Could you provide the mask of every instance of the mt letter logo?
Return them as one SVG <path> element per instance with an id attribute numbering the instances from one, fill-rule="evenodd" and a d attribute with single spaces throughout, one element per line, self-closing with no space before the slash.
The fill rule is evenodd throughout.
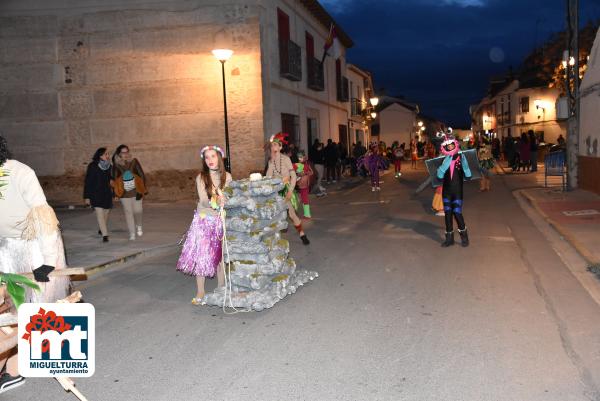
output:
<path id="1" fill-rule="evenodd" d="M 18 344 L 19 371 L 22 376 L 29 377 L 89 377 L 93 375 L 95 367 L 95 310 L 92 304 L 74 304 L 30 303 L 21 305 L 19 309 Z"/>

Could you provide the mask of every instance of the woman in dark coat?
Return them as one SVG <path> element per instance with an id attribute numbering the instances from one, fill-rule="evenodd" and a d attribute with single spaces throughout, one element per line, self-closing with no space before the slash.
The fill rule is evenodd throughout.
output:
<path id="1" fill-rule="evenodd" d="M 108 232 L 107 223 L 110 210 L 113 206 L 112 201 L 113 195 L 111 185 L 111 169 L 110 156 L 106 148 L 99 148 L 95 153 L 91 162 L 88 166 L 85 180 L 84 191 L 84 197 L 85 203 L 95 209 L 97 219 L 99 228 L 99 232 L 103 238 L 103 242 L 108 242 Z"/>
<path id="2" fill-rule="evenodd" d="M 530 144 L 526 133 L 522 133 L 519 144 L 520 163 L 519 170 L 520 172 L 521 167 L 528 172 L 530 171 L 530 163 L 531 155 Z"/>

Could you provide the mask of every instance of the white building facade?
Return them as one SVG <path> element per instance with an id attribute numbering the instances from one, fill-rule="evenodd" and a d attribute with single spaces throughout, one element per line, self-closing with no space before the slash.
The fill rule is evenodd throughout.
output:
<path id="1" fill-rule="evenodd" d="M 584 189 L 590 190 L 600 194 L 600 179 L 598 179 L 598 171 L 600 171 L 600 30 L 599 30 L 590 54 L 590 58 L 587 65 L 587 69 L 580 87 L 580 100 L 579 155 L 579 186 Z"/>

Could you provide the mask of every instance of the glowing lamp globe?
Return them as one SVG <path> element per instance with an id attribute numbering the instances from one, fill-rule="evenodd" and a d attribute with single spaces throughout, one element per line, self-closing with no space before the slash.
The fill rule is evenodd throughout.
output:
<path id="1" fill-rule="evenodd" d="M 227 49 L 216 49 L 212 50 L 212 53 L 216 59 L 222 62 L 226 61 L 232 56 L 233 52 L 233 50 Z"/>

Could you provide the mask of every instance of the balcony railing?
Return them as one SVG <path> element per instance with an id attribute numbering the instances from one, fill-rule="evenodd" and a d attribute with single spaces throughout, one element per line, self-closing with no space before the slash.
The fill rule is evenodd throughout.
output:
<path id="1" fill-rule="evenodd" d="M 314 58 L 307 59 L 307 87 L 313 90 L 318 91 L 324 91 L 324 72 L 323 65 L 318 59 Z"/>
<path id="2" fill-rule="evenodd" d="M 351 103 L 351 115 L 354 116 L 362 116 L 363 114 L 364 108 L 364 104 L 361 100 L 356 98 L 352 98 Z"/>
<path id="3" fill-rule="evenodd" d="M 341 102 L 348 102 L 349 100 L 349 83 L 347 78 L 343 76 L 342 76 L 337 79 L 337 100 Z"/>
<path id="4" fill-rule="evenodd" d="M 301 54 L 301 50 L 300 46 L 290 40 L 286 41 L 280 41 L 280 75 L 292 81 L 302 81 Z"/>

